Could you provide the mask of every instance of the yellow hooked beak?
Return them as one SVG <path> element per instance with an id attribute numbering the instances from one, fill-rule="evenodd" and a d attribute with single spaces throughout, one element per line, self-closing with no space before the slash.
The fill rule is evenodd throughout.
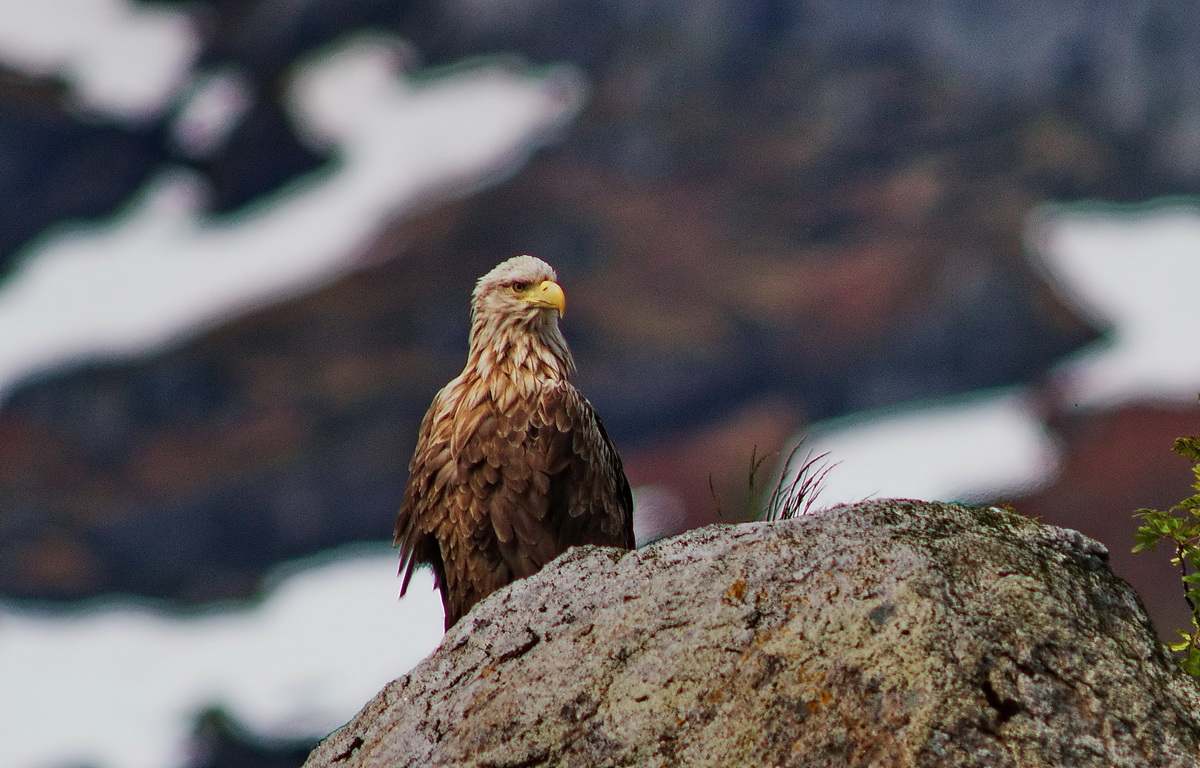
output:
<path id="1" fill-rule="evenodd" d="M 524 298 L 536 306 L 555 309 L 560 317 L 565 315 L 566 302 L 565 295 L 562 289 L 555 281 L 545 280 L 530 290 Z"/>

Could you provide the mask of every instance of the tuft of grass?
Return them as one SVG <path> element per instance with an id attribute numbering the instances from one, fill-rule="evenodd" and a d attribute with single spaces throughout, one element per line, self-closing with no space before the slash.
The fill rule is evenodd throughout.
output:
<path id="1" fill-rule="evenodd" d="M 805 455 L 799 467 L 793 470 L 804 442 L 802 439 L 790 451 L 778 478 L 767 500 L 764 518 L 769 521 L 793 519 L 811 512 L 822 488 L 825 478 L 836 463 L 828 463 L 828 451 L 814 456 L 811 450 Z"/>
<path id="2" fill-rule="evenodd" d="M 1175 552 L 1170 561 L 1179 568 L 1184 598 L 1190 610 L 1192 631 L 1176 630 L 1183 639 L 1179 642 L 1166 644 L 1175 654 L 1184 672 L 1200 678 L 1200 437 L 1177 438 L 1172 450 L 1193 463 L 1194 480 L 1192 487 L 1195 493 L 1166 511 L 1143 508 L 1134 513 L 1144 521 L 1135 534 L 1134 553 L 1154 549 L 1161 541 L 1170 541 L 1174 546 Z"/>
<path id="3" fill-rule="evenodd" d="M 827 473 L 836 465 L 827 462 L 828 452 L 813 456 L 811 450 L 803 456 L 802 463 L 797 467 L 804 441 L 802 439 L 790 452 L 774 485 L 770 489 L 764 505 L 763 494 L 768 492 L 766 488 L 760 488 L 760 481 L 763 465 L 780 455 L 777 451 L 759 455 L 755 446 L 752 451 L 746 477 L 745 509 L 740 513 L 727 514 L 716 491 L 712 473 L 708 477 L 709 490 L 718 519 L 723 521 L 759 519 L 759 510 L 766 509 L 761 518 L 768 521 L 792 519 L 811 512 L 820 492 Z"/>

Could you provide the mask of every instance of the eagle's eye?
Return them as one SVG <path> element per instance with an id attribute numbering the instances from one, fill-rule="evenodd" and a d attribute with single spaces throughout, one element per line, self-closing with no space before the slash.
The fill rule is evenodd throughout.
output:
<path id="1" fill-rule="evenodd" d="M 528 283 L 521 281 L 516 282 L 512 283 L 511 287 L 514 291 L 518 293 L 522 293 L 526 291 L 528 287 Z"/>

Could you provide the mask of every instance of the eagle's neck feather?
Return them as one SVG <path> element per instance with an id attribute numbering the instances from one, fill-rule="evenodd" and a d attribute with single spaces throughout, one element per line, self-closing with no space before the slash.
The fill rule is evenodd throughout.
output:
<path id="1" fill-rule="evenodd" d="M 499 321 L 479 315 L 473 318 L 467 367 L 467 371 L 474 371 L 501 407 L 508 405 L 506 401 L 514 397 L 531 398 L 544 385 L 568 380 L 574 366 L 573 359 L 554 317 L 548 313 L 539 313 L 533 317 L 506 317 Z"/>

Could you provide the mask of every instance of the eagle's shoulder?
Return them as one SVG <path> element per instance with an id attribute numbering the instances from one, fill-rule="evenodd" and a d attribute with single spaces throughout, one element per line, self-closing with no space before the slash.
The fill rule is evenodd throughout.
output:
<path id="1" fill-rule="evenodd" d="M 625 475 L 619 453 L 597 413 L 585 396 L 569 382 L 563 381 L 546 388 L 543 398 L 547 427 L 556 433 L 544 443 L 552 452 L 547 461 L 558 469 L 551 477 L 551 503 L 559 524 L 558 538 L 562 547 L 585 543 L 602 544 L 632 548 L 632 493 Z"/>

